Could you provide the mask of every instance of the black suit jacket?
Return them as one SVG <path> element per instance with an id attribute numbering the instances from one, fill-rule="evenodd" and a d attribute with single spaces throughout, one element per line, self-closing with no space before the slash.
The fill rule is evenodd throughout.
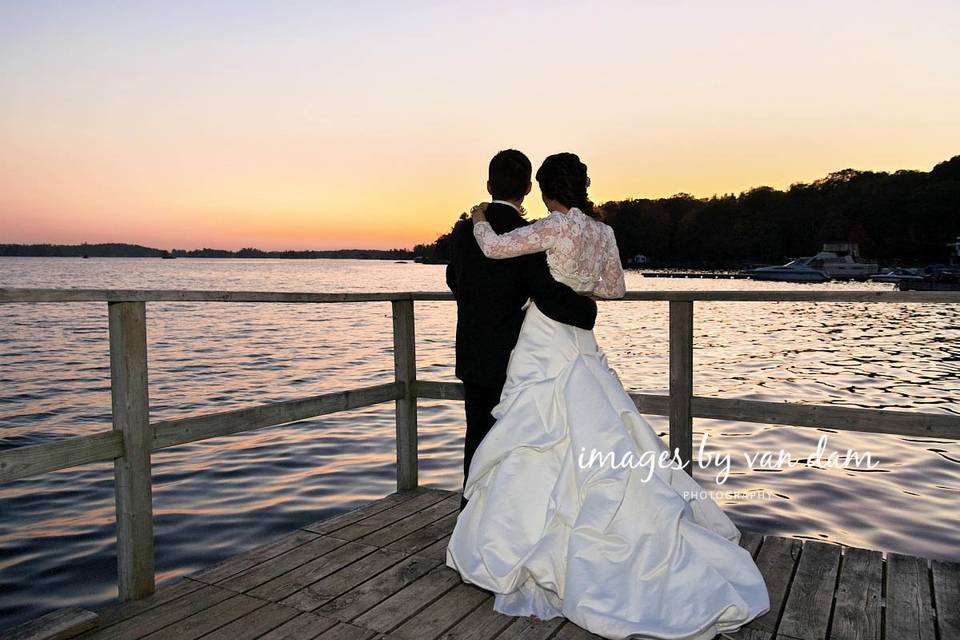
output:
<path id="1" fill-rule="evenodd" d="M 492 387 L 504 384 L 509 356 L 517 341 L 525 312 L 522 307 L 530 297 L 542 312 L 554 320 L 589 330 L 594 326 L 597 310 L 595 301 L 554 280 L 550 273 L 544 252 L 505 259 L 489 259 L 484 256 L 474 237 L 472 219 L 459 221 L 452 232 L 451 261 L 446 270 L 447 283 L 457 300 L 456 359 L 455 375 L 463 382 Z M 499 235 L 529 223 L 512 206 L 493 202 L 486 210 L 487 220 Z"/>

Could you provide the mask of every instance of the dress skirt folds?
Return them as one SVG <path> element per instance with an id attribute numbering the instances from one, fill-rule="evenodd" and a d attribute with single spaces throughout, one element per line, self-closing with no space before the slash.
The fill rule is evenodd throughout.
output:
<path id="1" fill-rule="evenodd" d="M 536 615 L 545 620 L 559 615 L 604 638 L 710 639 L 720 632 L 731 631 L 769 610 L 767 587 L 750 554 L 738 545 L 740 534 L 734 524 L 686 472 L 671 466 L 648 460 L 669 450 L 636 408 L 598 346 L 592 332 L 553 321 L 530 302 L 516 347 L 511 355 L 501 400 L 492 412 L 497 421 L 474 454 L 463 495 L 470 501 L 459 516 L 447 548 L 446 561 L 465 581 L 495 593 L 494 609 L 507 615 Z M 613 461 L 638 460 L 647 451 L 647 464 L 611 464 L 611 458 L 588 465 L 593 449 L 602 455 L 613 453 Z"/>

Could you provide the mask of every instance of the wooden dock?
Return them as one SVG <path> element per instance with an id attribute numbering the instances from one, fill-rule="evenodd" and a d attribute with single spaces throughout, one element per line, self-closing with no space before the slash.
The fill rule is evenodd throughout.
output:
<path id="1" fill-rule="evenodd" d="M 421 488 L 393 494 L 333 518 L 307 525 L 283 537 L 160 587 L 149 597 L 113 605 L 99 612 L 97 626 L 79 635 L 76 640 L 351 640 L 509 640 L 579 640 L 598 637 L 561 618 L 534 625 L 528 619 L 504 616 L 492 610 L 493 594 L 462 582 L 457 572 L 445 566 L 445 549 L 458 513 L 459 492 Z M 960 637 L 960 563 L 939 562 L 830 544 L 745 533 L 740 543 L 753 554 L 765 578 L 771 598 L 771 611 L 732 636 L 743 640 L 905 640 L 909 639 L 956 640 Z"/>
<path id="2" fill-rule="evenodd" d="M 108 316 L 113 430 L 0 451 L 0 483 L 97 462 L 114 461 L 119 603 L 96 614 L 76 607 L 54 611 L 15 629 L 0 630 L 2 640 L 63 640 L 67 638 L 209 638 L 240 640 L 244 638 L 489 639 L 569 640 L 592 637 L 563 619 L 537 625 L 493 613 L 491 595 L 465 584 L 443 563 L 446 540 L 455 523 L 459 495 L 418 486 L 417 412 L 419 399 L 463 400 L 461 384 L 417 377 L 414 302 L 453 300 L 447 292 L 344 293 L 154 290 L 0 289 L 0 303 L 104 302 Z M 153 452 L 171 447 L 389 402 L 395 403 L 397 493 L 349 513 L 311 525 L 212 567 L 156 589 L 151 474 Z M 146 303 L 185 302 L 286 304 L 389 303 L 392 307 L 394 376 L 380 384 L 227 411 L 152 421 L 149 401 Z M 960 640 L 960 564 L 785 538 L 744 535 L 742 544 L 753 553 L 771 591 L 772 611 L 736 635 L 742 640 Z M 622 300 L 669 303 L 669 387 L 666 394 L 629 393 L 641 414 L 669 416 L 669 446 L 685 462 L 693 462 L 693 418 L 706 418 L 929 438 L 960 439 L 960 416 L 944 413 L 860 408 L 700 396 L 693 391 L 694 304 L 704 302 L 750 303 L 754 302 L 960 304 L 960 292 L 838 291 L 634 291 Z"/>

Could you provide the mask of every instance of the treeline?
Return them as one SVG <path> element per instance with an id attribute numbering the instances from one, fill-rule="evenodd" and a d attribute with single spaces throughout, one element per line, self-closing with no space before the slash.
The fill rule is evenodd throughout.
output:
<path id="1" fill-rule="evenodd" d="M 88 244 L 84 243 L 77 245 L 38 244 L 0 244 L 0 256 L 47 257 L 163 257 L 164 250 L 131 244 L 117 243 Z"/>
<path id="2" fill-rule="evenodd" d="M 266 251 L 254 248 L 244 248 L 238 251 L 231 251 L 205 248 L 196 250 L 173 249 L 171 253 L 173 257 L 222 258 L 267 258 L 300 259 L 335 258 L 348 259 L 413 259 L 414 253 L 405 249 L 376 250 L 368 249 L 316 250 L 292 250 Z"/>
<path id="3" fill-rule="evenodd" d="M 738 267 L 745 263 L 779 263 L 787 259 L 816 253 L 824 242 L 846 241 L 859 243 L 861 255 L 888 264 L 946 262 L 949 255 L 947 244 L 960 234 L 960 155 L 935 166 L 930 172 L 903 170 L 892 173 L 842 169 L 810 184 L 796 183 L 785 191 L 763 186 L 739 194 L 699 198 L 681 193 L 668 198 L 623 200 L 602 204 L 605 221 L 613 227 L 624 262 L 641 253 L 655 265 L 699 267 Z M 434 244 L 415 247 L 416 254 L 442 259 L 447 256 L 449 234 L 442 235 Z"/>
<path id="4" fill-rule="evenodd" d="M 0 256 L 49 257 L 117 257 L 198 258 L 268 258 L 301 259 L 337 258 L 346 259 L 413 259 L 414 253 L 405 249 L 376 250 L 362 249 L 283 251 L 266 251 L 253 248 L 246 248 L 236 251 L 207 248 L 192 250 L 176 249 L 166 250 L 131 244 L 116 243 L 92 244 L 85 243 L 77 245 L 34 244 L 0 244 Z"/>

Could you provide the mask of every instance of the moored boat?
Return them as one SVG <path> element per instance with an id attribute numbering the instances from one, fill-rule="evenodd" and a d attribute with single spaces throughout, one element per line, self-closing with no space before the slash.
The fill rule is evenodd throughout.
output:
<path id="1" fill-rule="evenodd" d="M 960 291 L 960 267 L 947 267 L 938 269 L 917 280 L 903 280 L 897 283 L 897 289 L 904 291 Z"/>
<path id="2" fill-rule="evenodd" d="M 798 259 L 779 266 L 768 266 L 744 270 L 739 273 L 755 280 L 820 283 L 831 280 L 829 275 L 821 270 L 813 268 L 804 262 L 804 259 Z"/>
<path id="3" fill-rule="evenodd" d="M 882 274 L 874 275 L 869 278 L 871 282 L 891 283 L 896 284 L 905 280 L 911 280 L 918 281 L 924 278 L 923 270 L 916 268 L 899 267 Z"/>
<path id="4" fill-rule="evenodd" d="M 877 262 L 872 260 L 866 260 L 860 257 L 858 244 L 842 242 L 824 243 L 822 250 L 814 256 L 803 259 L 810 267 L 823 270 L 833 279 L 862 280 L 879 273 L 879 266 Z"/>
<path id="5" fill-rule="evenodd" d="M 798 258 L 780 266 L 759 267 L 739 272 L 753 279 L 804 282 L 824 282 L 832 279 L 853 280 L 864 280 L 878 273 L 879 267 L 877 262 L 860 258 L 857 243 L 824 243 L 822 251 L 813 256 Z"/>

